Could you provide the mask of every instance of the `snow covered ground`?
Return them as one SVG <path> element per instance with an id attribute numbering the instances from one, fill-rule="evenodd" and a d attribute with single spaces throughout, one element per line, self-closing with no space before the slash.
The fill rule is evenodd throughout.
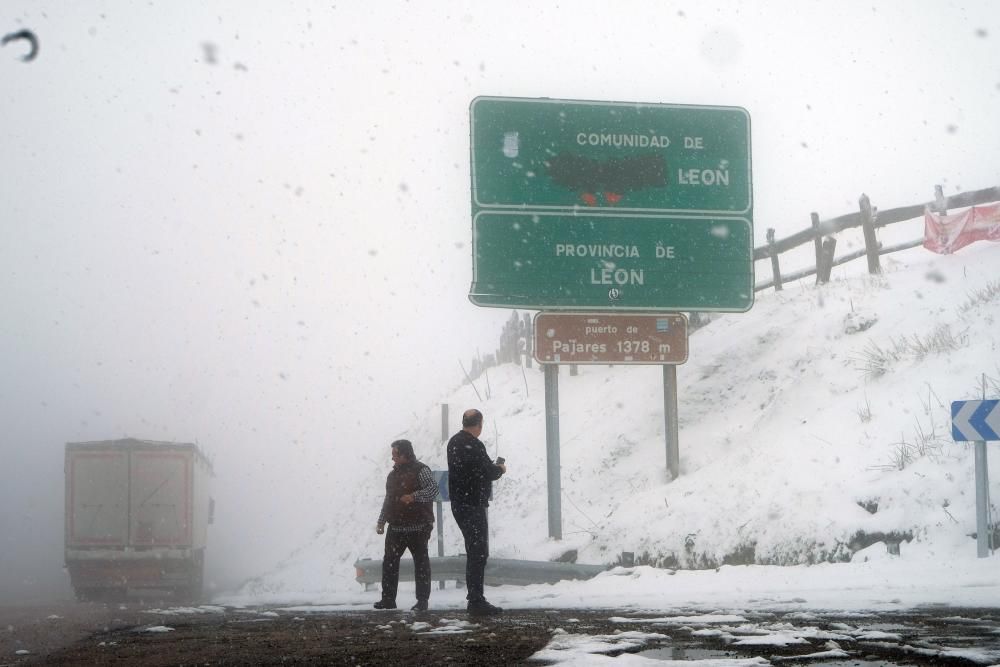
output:
<path id="1" fill-rule="evenodd" d="M 883 275 L 868 276 L 861 261 L 839 268 L 830 284 L 818 288 L 809 280 L 759 294 L 749 313 L 721 315 L 691 335 L 689 363 L 678 367 L 681 476 L 670 483 L 665 466 L 662 375 L 659 367 L 582 366 L 576 378 L 562 368 L 560 386 L 563 540 L 548 538 L 543 380 L 539 370 L 507 365 L 435 399 L 405 434 L 378 434 L 358 448 L 370 466 L 311 540 L 270 571 L 215 600 L 221 604 L 304 604 L 347 609 L 368 608 L 377 596 L 354 581 L 354 560 L 381 557 L 382 537 L 374 533 L 392 439 L 408 436 L 421 459 L 434 469 L 446 468 L 439 403 L 448 403 L 455 426 L 463 409 L 478 406 L 486 416 L 483 438 L 491 455 L 505 456 L 510 472 L 496 484 L 490 514 L 493 557 L 552 560 L 574 550 L 578 562 L 615 565 L 622 551 L 634 552 L 639 566 L 614 568 L 589 581 L 488 589 L 488 598 L 502 606 L 528 608 L 602 607 L 636 611 L 696 609 L 707 613 L 755 609 L 891 611 L 923 605 L 1000 606 L 1000 555 L 976 558 L 973 445 L 951 440 L 950 402 L 982 398 L 984 377 L 987 398 L 1000 396 L 1000 245 L 981 242 L 950 256 L 937 256 L 919 248 L 883 257 Z M 434 588 L 431 604 L 434 609 L 464 608 L 463 590 Z M 462 553 L 459 533 L 445 507 L 445 555 Z M 994 462 L 991 497 L 1000 498 L 1000 472 Z M 886 542 L 900 540 L 899 555 L 890 554 Z M 402 584 L 400 600 L 412 595 L 412 584 Z M 989 443 L 993 462 L 1000 443 Z"/>

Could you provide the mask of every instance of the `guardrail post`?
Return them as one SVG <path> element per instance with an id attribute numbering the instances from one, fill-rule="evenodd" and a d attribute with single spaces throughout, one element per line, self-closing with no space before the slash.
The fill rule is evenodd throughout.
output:
<path id="1" fill-rule="evenodd" d="M 769 228 L 766 233 L 766 237 L 769 248 L 769 253 L 771 261 L 774 287 L 775 291 L 782 291 L 783 288 L 781 278 L 778 253 L 775 247 L 775 229 Z"/>
<path id="2" fill-rule="evenodd" d="M 859 201 L 863 232 L 864 236 L 869 274 L 875 274 L 881 272 L 879 260 L 879 245 L 876 238 L 874 226 L 874 217 L 870 201 L 866 194 L 862 194 Z"/>

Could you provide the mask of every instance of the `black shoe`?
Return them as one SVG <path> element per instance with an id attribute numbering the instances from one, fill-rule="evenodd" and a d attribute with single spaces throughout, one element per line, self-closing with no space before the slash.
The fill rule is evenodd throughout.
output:
<path id="1" fill-rule="evenodd" d="M 485 600 L 480 600 L 478 601 L 469 602 L 467 606 L 467 612 L 473 616 L 489 616 L 501 614 L 503 612 L 502 608 L 491 604 Z"/>
<path id="2" fill-rule="evenodd" d="M 375 609 L 396 609 L 396 605 L 395 601 L 383 599 L 373 604 Z"/>
<path id="3" fill-rule="evenodd" d="M 412 608 L 411 606 L 411 611 L 416 611 L 420 612 L 428 610 L 428 601 L 418 601 Z"/>

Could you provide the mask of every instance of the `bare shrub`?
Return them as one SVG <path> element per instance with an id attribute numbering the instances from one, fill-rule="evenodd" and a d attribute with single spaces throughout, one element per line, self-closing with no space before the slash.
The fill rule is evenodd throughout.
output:
<path id="1" fill-rule="evenodd" d="M 906 359 L 921 360 L 932 354 L 939 354 L 965 347 L 968 343 L 967 329 L 954 335 L 949 325 L 939 325 L 929 334 L 923 337 L 916 334 L 889 339 L 889 345 L 884 347 L 873 341 L 869 341 L 867 345 L 854 360 L 866 379 L 876 379 L 888 373 L 894 365 Z"/>
<path id="2" fill-rule="evenodd" d="M 967 299 L 958 309 L 958 313 L 965 313 L 981 303 L 985 303 L 1000 298 L 1000 280 L 989 282 L 981 289 L 973 291 L 969 294 Z"/>

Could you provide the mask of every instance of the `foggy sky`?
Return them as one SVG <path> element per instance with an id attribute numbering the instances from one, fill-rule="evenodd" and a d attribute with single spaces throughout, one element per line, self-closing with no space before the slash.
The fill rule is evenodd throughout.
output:
<path id="1" fill-rule="evenodd" d="M 931 199 L 935 183 L 949 193 L 997 185 L 1000 11 L 990 1 L 857 3 L 604 2 L 511 4 L 309 3 L 45 3 L 17 1 L 0 11 L 0 35 L 29 27 L 41 40 L 38 59 L 24 64 L 15 42 L 0 49 L 0 203 L 0 413 L 2 453 L 14 472 L 0 488 L 5 568 L 0 571 L 0 597 L 62 591 L 62 456 L 65 441 L 131 437 L 199 442 L 215 462 L 219 522 L 210 535 L 211 561 L 221 582 L 256 574 L 313 531 L 349 489 L 351 469 L 386 459 L 387 443 L 462 379 L 458 361 L 491 350 L 508 310 L 474 308 L 467 299 L 471 268 L 467 105 L 477 94 L 743 106 L 751 113 L 755 237 L 762 244 L 767 226 L 787 235 L 808 225 L 811 210 L 827 218 L 854 210 L 863 191 L 882 209 Z"/>

